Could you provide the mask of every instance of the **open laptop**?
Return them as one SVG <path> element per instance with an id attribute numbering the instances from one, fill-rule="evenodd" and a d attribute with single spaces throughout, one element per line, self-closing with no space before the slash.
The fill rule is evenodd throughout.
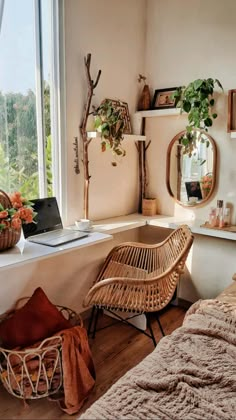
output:
<path id="1" fill-rule="evenodd" d="M 32 242 L 54 247 L 60 245 L 80 239 L 89 235 L 86 233 L 76 231 L 72 231 L 69 229 L 63 229 L 62 221 L 60 215 L 58 206 L 57 201 L 55 197 L 50 197 L 46 198 L 30 200 L 33 204 L 34 211 L 38 213 L 35 219 L 36 223 L 23 224 L 22 227 L 25 239 Z"/>

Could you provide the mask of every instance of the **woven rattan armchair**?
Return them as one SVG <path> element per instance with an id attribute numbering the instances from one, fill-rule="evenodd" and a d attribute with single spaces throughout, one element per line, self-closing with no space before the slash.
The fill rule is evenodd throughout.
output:
<path id="1" fill-rule="evenodd" d="M 98 316 L 101 309 L 105 309 L 111 312 L 120 310 L 123 311 L 148 314 L 157 312 L 164 308 L 171 300 L 175 292 L 177 284 L 184 267 L 187 256 L 193 241 L 193 237 L 190 230 L 187 225 L 182 225 L 171 233 L 163 242 L 153 245 L 129 242 L 121 244 L 112 249 L 108 255 L 94 284 L 88 293 L 84 300 L 84 307 L 93 306 L 92 315 L 90 319 L 88 330 L 89 335 L 93 326 L 92 336 L 95 337 Z M 151 337 L 155 346 L 156 344 L 150 321 L 149 316 L 147 316 L 147 324 L 151 334 L 143 333 Z M 157 315 L 156 318 L 160 328 L 163 335 L 165 335 Z M 116 312 L 116 317 L 126 322 L 119 316 Z"/>

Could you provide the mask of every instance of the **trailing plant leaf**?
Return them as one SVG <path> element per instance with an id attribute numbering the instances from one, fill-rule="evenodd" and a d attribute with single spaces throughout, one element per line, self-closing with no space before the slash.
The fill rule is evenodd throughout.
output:
<path id="1" fill-rule="evenodd" d="M 95 111 L 95 129 L 101 133 L 102 140 L 101 145 L 102 151 L 110 149 L 114 155 L 121 156 L 125 157 L 126 153 L 121 144 L 123 139 L 123 135 L 125 126 L 125 118 L 122 112 L 122 110 L 114 106 L 111 101 L 105 99 L 101 104 Z"/>
<path id="2" fill-rule="evenodd" d="M 192 82 L 187 86 L 179 87 L 173 95 L 177 102 L 177 107 L 181 109 L 181 113 L 185 111 L 188 115 L 188 124 L 186 128 L 186 135 L 183 136 L 182 143 L 184 145 L 185 149 L 184 153 L 187 153 L 191 157 L 194 144 L 196 144 L 196 140 L 200 139 L 200 136 L 196 137 L 193 133 L 193 130 L 196 129 L 208 131 L 208 128 L 213 125 L 213 120 L 217 118 L 217 113 L 211 111 L 215 104 L 215 100 L 213 97 L 215 85 L 216 86 L 223 90 L 222 86 L 218 79 L 207 78 L 209 79 L 198 79 Z"/>

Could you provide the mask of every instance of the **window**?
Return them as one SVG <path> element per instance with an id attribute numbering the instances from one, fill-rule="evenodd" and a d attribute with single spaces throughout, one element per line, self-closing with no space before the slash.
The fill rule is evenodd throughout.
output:
<path id="1" fill-rule="evenodd" d="M 8 192 L 19 190 L 28 198 L 35 198 L 56 195 L 60 205 L 62 198 L 61 169 L 63 165 L 62 160 L 61 127 L 60 123 L 62 113 L 60 105 L 59 90 L 60 75 L 59 70 L 60 65 L 59 48 L 59 0 L 0 0 L 0 188 Z"/>

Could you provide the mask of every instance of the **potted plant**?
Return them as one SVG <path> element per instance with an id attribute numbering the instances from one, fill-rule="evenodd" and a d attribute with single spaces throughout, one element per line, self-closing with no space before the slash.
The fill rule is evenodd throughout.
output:
<path id="1" fill-rule="evenodd" d="M 124 133 L 125 125 L 125 119 L 124 115 L 119 107 L 115 107 L 109 99 L 105 99 L 100 105 L 94 112 L 95 118 L 94 126 L 97 131 L 101 133 L 101 148 L 103 152 L 107 150 L 111 150 L 114 155 L 125 157 L 126 153 L 122 146 L 122 142 Z M 116 166 L 116 162 L 112 162 L 113 166 Z"/>
<path id="2" fill-rule="evenodd" d="M 196 146 L 196 141 L 201 139 L 201 131 L 208 131 L 208 128 L 213 125 L 213 121 L 217 118 L 217 114 L 214 110 L 215 101 L 214 94 L 215 85 L 216 86 L 223 90 L 223 87 L 218 79 L 207 78 L 209 79 L 198 79 L 190 83 L 186 86 L 178 87 L 173 96 L 177 102 L 177 107 L 181 109 L 181 113 L 185 111 L 188 115 L 188 124 L 186 128 L 186 134 L 182 138 L 182 143 L 184 147 L 184 153 L 191 155 Z M 197 131 L 193 129 L 200 129 Z"/>

